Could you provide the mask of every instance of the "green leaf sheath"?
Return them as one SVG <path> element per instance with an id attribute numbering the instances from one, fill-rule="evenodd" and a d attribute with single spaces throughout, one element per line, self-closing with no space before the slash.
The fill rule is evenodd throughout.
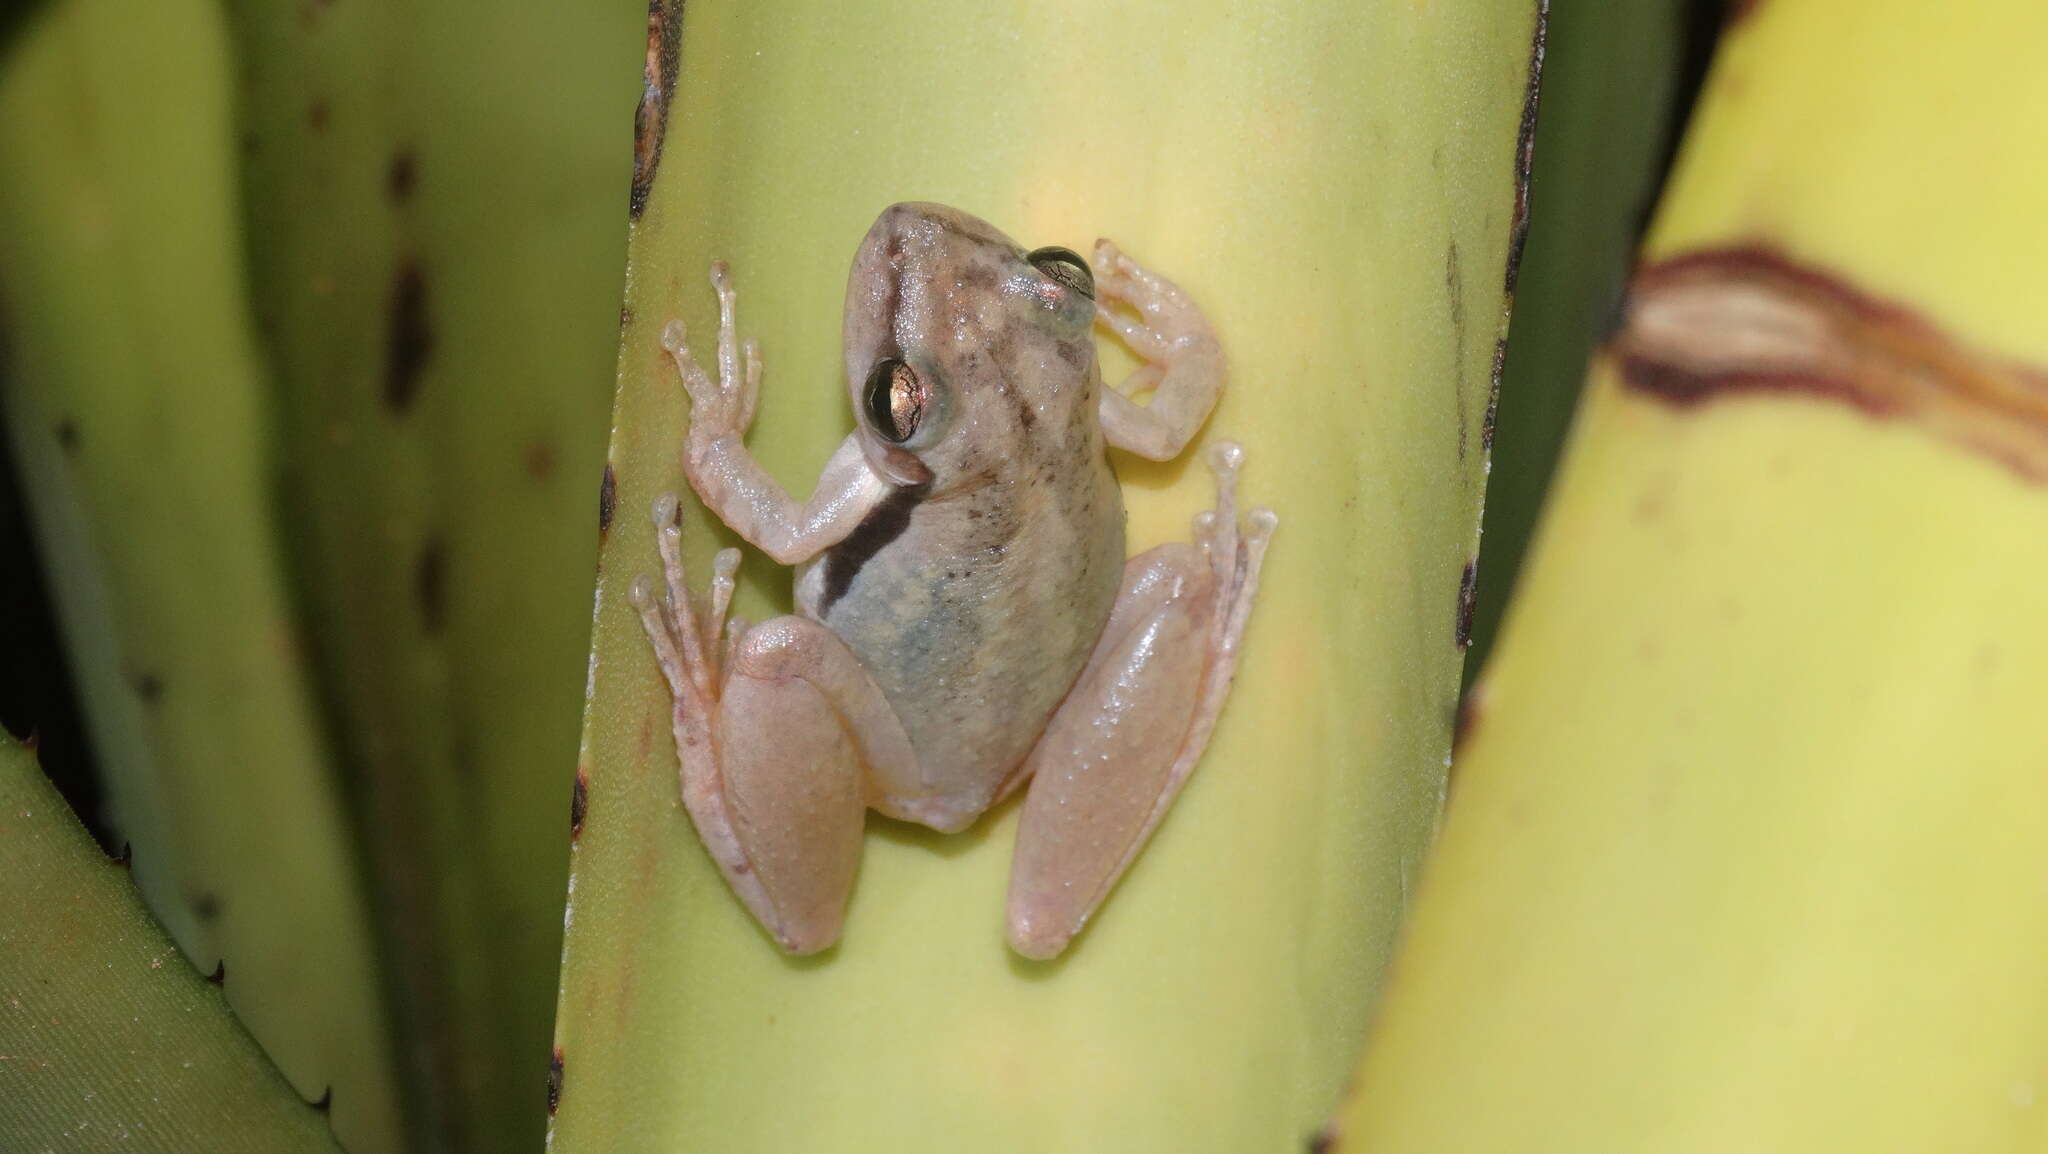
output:
<path id="1" fill-rule="evenodd" d="M 1436 821 L 1459 678 L 1460 583 L 1476 548 L 1489 406 L 1521 180 L 1539 7 L 1535 3 L 1030 5 L 745 3 L 694 0 L 656 10 L 641 125 L 644 208 L 634 226 L 610 461 L 614 514 L 603 543 L 581 767 L 584 783 L 556 1038 L 555 1154 L 624 1150 L 1234 1151 L 1297 1150 L 1327 1115 L 1359 1047 L 1406 890 Z M 1231 362 L 1232 380 L 1206 434 L 1244 443 L 1243 498 L 1281 516 L 1235 686 L 1201 768 L 1085 935 L 1056 963 L 1024 963 L 1004 947 L 1003 903 L 1017 808 L 1003 806 L 967 833 L 944 838 L 874 818 L 841 946 L 802 962 L 783 959 L 723 884 L 680 808 L 668 696 L 626 590 L 657 563 L 648 506 L 663 490 L 684 490 L 677 455 L 688 408 L 658 336 L 678 316 L 701 338 L 716 330 L 707 264 L 732 261 L 742 334 L 760 339 L 765 375 L 752 448 L 788 489 L 802 494 L 850 422 L 838 339 L 849 257 L 878 210 L 895 200 L 945 201 L 990 220 L 1022 243 L 1087 250 L 1100 234 L 1180 283 L 1211 317 Z M 1213 495 L 1197 449 L 1164 466 L 1120 458 L 1133 552 L 1178 538 Z M 753 620 L 787 609 L 788 575 L 750 551 L 740 573 L 739 610 Z M 688 501 L 684 545 L 698 586 L 723 535 Z M 1131 363 L 1105 340 L 1112 380 Z"/>
<path id="2" fill-rule="evenodd" d="M 142 893 L 182 947 L 208 969 L 223 958 L 236 975 L 228 996 L 303 1095 L 334 1087 L 337 1132 L 361 1154 L 396 1148 L 400 1126 L 361 880 L 311 692 L 311 673 L 291 610 L 270 481 L 276 462 L 269 404 L 249 322 L 235 197 L 230 55 L 220 12 L 203 0 L 65 0 L 45 6 L 23 32 L 0 77 L 0 299 L 7 335 L 4 402 L 65 639 L 73 657 L 117 835 L 131 843 Z"/>
<path id="3" fill-rule="evenodd" d="M 1508 345 L 1484 522 L 1484 550 L 1466 678 L 1475 676 L 1492 645 L 1579 397 L 1587 360 L 1612 321 L 1634 250 L 1673 138 L 1688 0 L 1637 0 L 1629 4 L 1559 3 L 1552 8 L 1544 69 L 1542 130 L 1532 172 L 1530 236 L 1517 279 L 1515 340 Z"/>
<path id="4" fill-rule="evenodd" d="M 352 0 L 282 4 L 232 1 L 245 135 L 243 192 L 254 299 L 275 381 L 293 559 L 343 764 L 373 868 L 400 1009 L 408 1078 L 432 1148 L 494 1152 L 538 1146 L 565 882 L 567 827 L 623 250 L 643 3 L 480 6 L 454 0 Z"/>
<path id="5" fill-rule="evenodd" d="M 20 1151 L 270 1154 L 338 1150 L 323 1111 L 301 1099 L 231 1012 L 221 989 L 199 973 L 145 908 L 125 868 L 107 859 L 40 772 L 29 749 L 0 738 L 0 950 L 0 1150 Z"/>

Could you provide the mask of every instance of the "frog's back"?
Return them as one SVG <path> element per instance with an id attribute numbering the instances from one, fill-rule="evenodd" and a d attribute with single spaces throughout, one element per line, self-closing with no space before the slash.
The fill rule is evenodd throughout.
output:
<path id="1" fill-rule="evenodd" d="M 1124 520 L 1120 490 L 1100 449 L 1076 468 L 1007 460 L 978 477 L 935 494 L 901 487 L 842 542 L 813 563 L 798 579 L 799 611 L 824 623 L 850 646 L 890 701 L 920 757 L 920 781 L 879 783 L 890 801 L 911 802 L 914 812 L 937 807 L 960 825 L 985 809 L 1031 748 L 1087 661 L 1100 635 L 1121 581 Z"/>

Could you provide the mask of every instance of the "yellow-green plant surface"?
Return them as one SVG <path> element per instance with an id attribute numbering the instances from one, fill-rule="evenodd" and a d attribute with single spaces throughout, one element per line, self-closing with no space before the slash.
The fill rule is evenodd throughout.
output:
<path id="1" fill-rule="evenodd" d="M 185 1151 L 260 1154 L 338 1150 L 323 1112 L 301 1100 L 229 1010 L 221 992 L 198 972 L 145 909 L 125 869 L 105 857 L 38 769 L 29 749 L 0 738 L 0 949 L 0 1148 L 10 1152 Z"/>
<path id="2" fill-rule="evenodd" d="M 1517 605 L 1473 703 L 1444 835 L 1426 877 L 1338 1148 L 1349 1151 L 2036 1151 L 2048 1148 L 2048 753 L 2038 720 L 2048 675 L 2048 297 L 2042 289 L 2048 196 L 2048 9 L 2029 0 L 1940 4 L 1762 0 L 1727 35 L 1636 284 L 1626 325 L 1602 360 Z"/>
<path id="3" fill-rule="evenodd" d="M 376 887 L 399 1003 L 406 1076 L 419 1129 L 435 1147 L 495 1152 L 538 1146 L 567 857 L 566 831 L 617 308 L 642 2 L 478 6 L 465 0 L 350 0 L 285 4 L 232 0 L 245 131 L 243 194 L 256 310 L 276 374 L 285 506 L 291 510 L 293 557 Z"/>
<path id="4" fill-rule="evenodd" d="M 615 510 L 602 547 L 577 840 L 558 1027 L 554 1150 L 1295 1151 L 1326 1115 L 1354 1058 L 1410 877 L 1436 819 L 1459 671 L 1459 586 L 1476 541 L 1484 440 L 1538 14 L 1535 3 L 871 5 L 689 3 L 675 71 L 659 49 L 681 6 L 656 11 L 642 142 L 663 152 L 634 235 L 611 456 Z M 625 590 L 657 562 L 647 508 L 660 491 L 684 489 L 676 456 L 688 408 L 657 341 L 670 316 L 711 332 L 710 259 L 733 262 L 743 332 L 760 338 L 767 372 L 753 447 L 787 486 L 802 492 L 849 424 L 838 343 L 846 271 L 855 245 L 881 207 L 908 198 L 948 202 L 987 218 L 1023 242 L 1084 248 L 1104 234 L 1185 285 L 1217 325 L 1235 374 L 1207 435 L 1240 438 L 1248 453 L 1243 492 L 1282 517 L 1235 691 L 1201 769 L 1098 919 L 1062 961 L 1030 964 L 1006 952 L 1001 922 L 1015 807 L 947 839 L 874 819 L 842 946 L 808 961 L 782 958 L 724 887 L 680 808 L 666 694 Z M 1179 537 L 1211 492 L 1193 451 L 1167 467 L 1122 460 L 1134 550 Z M 787 607 L 787 576 L 753 553 L 742 567 L 740 609 L 754 620 Z M 718 537 L 693 510 L 684 542 L 699 580 Z"/>
<path id="5" fill-rule="evenodd" d="M 0 297 L 7 313 L 6 407 L 66 640 L 76 662 L 118 833 L 132 845 L 141 889 L 183 948 L 208 968 L 224 957 L 236 974 L 229 998 L 305 1095 L 335 1087 L 338 1132 L 363 1152 L 390 1149 L 399 1133 L 391 1063 L 357 864 L 317 728 L 309 672 L 287 594 L 271 491 L 270 416 L 242 283 L 228 43 L 220 12 L 206 0 L 66 0 L 44 6 L 14 45 L 0 82 Z"/>

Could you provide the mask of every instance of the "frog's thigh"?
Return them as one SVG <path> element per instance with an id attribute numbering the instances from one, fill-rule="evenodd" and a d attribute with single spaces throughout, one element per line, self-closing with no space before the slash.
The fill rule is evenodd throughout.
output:
<path id="1" fill-rule="evenodd" d="M 1217 598 L 1214 572 L 1206 555 L 1194 545 L 1165 545 L 1131 560 L 1103 640 L 1026 763 L 1031 782 L 1020 820 L 1008 900 L 1008 938 L 1018 953 L 1039 958 L 1056 956 L 1079 930 L 1141 848 L 1199 758 L 1220 699 L 1219 677 L 1227 683 L 1230 672 L 1214 617 L 1231 607 Z"/>
<path id="2" fill-rule="evenodd" d="M 750 629 L 737 644 L 720 704 L 717 730 L 723 790 L 746 869 L 754 873 L 770 907 L 763 920 L 782 946 L 796 953 L 815 952 L 837 941 L 859 860 L 865 809 L 863 759 L 897 760 L 909 755 L 908 740 L 882 695 L 842 641 L 814 621 L 783 616 Z"/>

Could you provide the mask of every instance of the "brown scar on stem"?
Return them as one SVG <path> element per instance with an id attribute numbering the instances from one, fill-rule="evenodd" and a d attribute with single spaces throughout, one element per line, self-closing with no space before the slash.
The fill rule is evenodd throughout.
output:
<path id="1" fill-rule="evenodd" d="M 601 538 L 609 531 L 615 512 L 617 501 L 617 484 L 615 472 L 610 462 L 606 463 L 601 480 L 599 498 L 599 525 Z"/>
<path id="2" fill-rule="evenodd" d="M 1901 420 L 1998 462 L 2031 483 L 2048 482 L 2048 370 L 2003 360 L 1964 344 L 1906 306 L 1868 294 L 1832 272 L 1795 262 L 1762 246 L 1695 251 L 1639 270 L 1630 287 L 1621 329 L 1606 347 L 1624 386 L 1680 408 L 1693 408 L 1732 393 L 1798 394 L 1848 405 L 1874 418 Z"/>
<path id="3" fill-rule="evenodd" d="M 644 211 L 661 160 L 669 111 L 678 76 L 682 17 L 680 0 L 649 0 L 646 51 L 643 73 L 643 93 L 635 112 L 634 167 L 629 203 L 629 219 L 638 220 Z"/>
<path id="4" fill-rule="evenodd" d="M 1461 572 L 1454 631 L 1455 642 L 1460 652 L 1470 647 L 1477 591 L 1477 561 L 1474 557 L 1466 562 Z"/>
<path id="5" fill-rule="evenodd" d="M 570 822 L 572 843 L 579 839 L 588 811 L 588 771 L 586 767 L 578 766 L 572 790 L 571 815 Z"/>
<path id="6" fill-rule="evenodd" d="M 559 1107 L 565 1070 L 565 1058 L 563 1049 L 558 1046 L 552 1049 L 546 1081 L 547 1107 L 549 1116 L 555 1116 Z"/>

